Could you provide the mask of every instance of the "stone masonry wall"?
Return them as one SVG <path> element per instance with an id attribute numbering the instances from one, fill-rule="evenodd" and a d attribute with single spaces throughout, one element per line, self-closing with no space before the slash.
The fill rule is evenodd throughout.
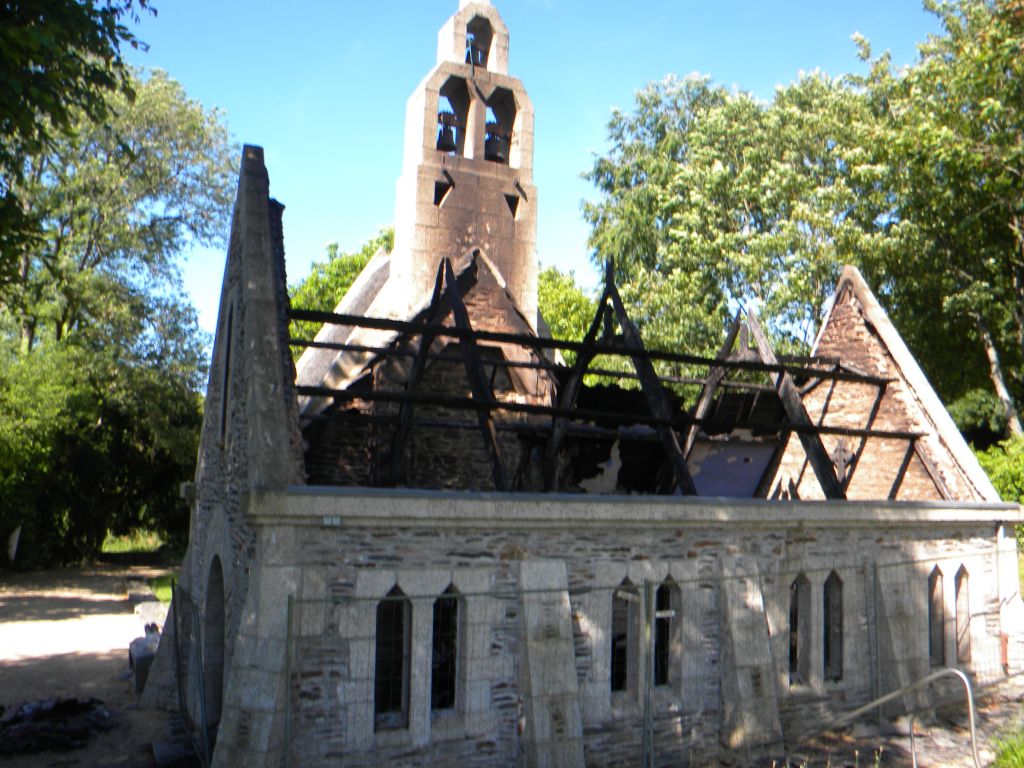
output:
<path id="1" fill-rule="evenodd" d="M 962 563 L 969 573 L 973 658 L 967 668 L 986 681 L 1000 677 L 995 559 L 991 526 L 956 525 L 927 529 L 889 525 L 882 528 L 745 530 L 719 527 L 644 530 L 585 526 L 570 530 L 503 531 L 343 528 L 317 526 L 269 526 L 261 529 L 260 558 L 270 574 L 277 565 L 301 568 L 299 599 L 293 619 L 293 753 L 303 765 L 323 764 L 342 754 L 350 765 L 522 765 L 525 743 L 517 721 L 523 704 L 519 687 L 516 581 L 519 560 L 564 560 L 569 574 L 574 646 L 587 766 L 635 765 L 642 740 L 642 705 L 637 687 L 613 694 L 609 687 L 609 622 L 612 591 L 627 578 L 632 584 L 669 579 L 678 589 L 680 623 L 670 685 L 653 691 L 656 748 L 660 757 L 685 763 L 717 748 L 721 722 L 720 657 L 722 634 L 719 592 L 726 556 L 743 558 L 759 572 L 784 732 L 789 737 L 892 686 L 892 663 L 927 672 L 927 633 L 920 625 L 930 571 L 937 563 L 945 575 L 948 647 L 955 649 L 954 575 Z M 373 733 L 373 617 L 377 602 L 396 582 L 413 601 L 413 699 L 409 730 Z M 813 643 L 810 679 L 799 684 L 789 684 L 789 586 L 799 572 L 810 579 L 815 623 L 820 624 L 823 583 L 834 569 L 844 582 L 844 675 L 839 683 L 822 680 L 820 636 Z M 449 723 L 432 718 L 421 697 L 429 690 L 430 605 L 437 594 L 463 579 L 467 649 L 460 713 Z M 878 625 L 879 585 L 899 584 L 914 603 L 904 607 L 919 620 L 903 626 L 896 642 L 884 635 L 894 627 Z M 911 657 L 901 658 L 895 647 L 911 647 Z"/>
<path id="2" fill-rule="evenodd" d="M 182 660 L 174 665 L 172 633 L 165 634 L 154 668 L 165 672 L 157 674 L 150 702 L 166 701 L 166 692 L 174 687 L 175 667 L 186 671 L 183 683 L 188 713 L 196 728 L 202 728 L 202 683 L 206 680 L 207 727 L 220 722 L 218 745 L 267 728 L 253 725 L 250 691 L 238 686 L 238 670 L 253 665 L 250 605 L 251 578 L 256 556 L 256 531 L 248 516 L 248 500 L 254 490 L 281 489 L 303 478 L 292 367 L 287 345 L 287 296 L 281 219 L 284 206 L 269 198 L 269 183 L 259 147 L 244 147 L 213 354 L 195 482 L 189 548 L 182 567 L 182 593 L 173 608 L 180 619 Z M 223 576 L 223 626 L 210 631 L 207 601 L 208 584 L 214 571 Z M 222 634 L 225 646 L 213 655 L 223 654 L 224 684 L 220 691 L 209 687 L 218 678 L 216 670 L 205 668 L 211 649 L 198 641 Z M 230 749 L 219 749 L 214 761 L 222 765 Z"/>

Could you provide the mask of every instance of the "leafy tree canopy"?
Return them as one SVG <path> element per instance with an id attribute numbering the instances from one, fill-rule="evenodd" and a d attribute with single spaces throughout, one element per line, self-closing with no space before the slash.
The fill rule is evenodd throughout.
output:
<path id="1" fill-rule="evenodd" d="M 553 338 L 578 341 L 583 339 L 594 317 L 596 310 L 596 302 L 577 285 L 574 274 L 561 272 L 556 268 L 550 266 L 541 270 L 538 276 L 538 305 L 541 315 L 547 324 Z M 574 352 L 566 350 L 562 353 L 566 363 L 571 366 L 577 357 Z"/>
<path id="2" fill-rule="evenodd" d="M 80 559 L 97 550 L 108 529 L 120 534 L 134 527 L 157 528 L 173 538 L 187 534 L 187 516 L 177 496 L 178 485 L 193 474 L 202 411 L 199 392 L 205 377 L 205 340 L 181 289 L 177 264 L 189 243 L 223 243 L 233 187 L 233 151 L 219 116 L 187 98 L 179 85 L 157 71 L 146 77 L 132 73 L 133 99 L 118 91 L 108 96 L 108 118 L 97 124 L 86 111 L 76 111 L 73 131 L 53 137 L 45 148 L 25 159 L 28 172 L 12 188 L 41 224 L 38 237 L 18 244 L 15 274 L 0 292 L 0 535 L 22 526 L 19 563 L 43 563 Z"/>
<path id="3" fill-rule="evenodd" d="M 1001 497 L 1005 501 L 1024 503 L 1024 439 L 1016 438 L 1004 441 L 976 454 L 983 468 L 988 474 Z"/>
<path id="4" fill-rule="evenodd" d="M 954 3 L 929 2 L 925 4 L 941 21 L 944 34 L 932 36 L 920 46 L 920 61 L 902 73 L 893 72 L 887 55 L 872 60 L 871 74 L 856 83 L 866 91 L 877 119 L 873 131 L 873 151 L 888 171 L 884 184 L 891 204 L 886 223 L 902 244 L 897 257 L 878 260 L 876 279 L 886 286 L 889 305 L 931 374 L 940 379 L 940 388 L 949 400 L 979 382 L 967 380 L 946 384 L 945 370 L 987 372 L 991 389 L 1003 408 L 1010 432 L 1021 434 L 1017 403 L 1022 395 L 1024 355 L 1024 144 L 1024 14 L 1019 3 L 1011 0 L 960 0 Z M 870 47 L 861 40 L 862 57 L 870 59 Z"/>
<path id="5" fill-rule="evenodd" d="M 92 122 L 102 122 L 116 106 L 107 98 L 117 91 L 131 97 L 133 80 L 121 56 L 122 43 L 137 48 L 144 46 L 123 22 L 138 21 L 140 12 L 156 13 L 149 0 L 5 0 L 0 6 L 0 275 L 13 269 L 13 252 L 24 239 L 38 236 L 38 221 L 30 201 L 22 200 L 12 186 L 24 176 L 26 159 L 47 151 L 55 139 L 74 133 L 83 115 Z"/>
<path id="6" fill-rule="evenodd" d="M 945 401 L 952 402 L 984 387 L 1001 406 L 1003 423 L 1018 433 L 1017 403 L 1024 394 L 1024 114 L 1024 14 L 1012 0 L 959 0 L 927 5 L 940 18 L 944 30 L 921 45 L 919 62 L 902 72 L 893 72 L 887 55 L 872 59 L 869 44 L 860 39 L 861 55 L 872 63 L 869 76 L 834 80 L 816 72 L 780 89 L 766 102 L 716 86 L 708 78 L 667 79 L 641 89 L 631 112 L 614 112 L 609 125 L 610 152 L 596 159 L 588 175 L 599 196 L 584 204 L 595 264 L 613 258 L 622 295 L 649 343 L 708 354 L 717 350 L 729 317 L 743 304 L 757 309 L 781 350 L 807 350 L 819 321 L 821 309 L 844 263 L 861 267 Z M 960 410 L 980 414 L 977 397 Z"/>

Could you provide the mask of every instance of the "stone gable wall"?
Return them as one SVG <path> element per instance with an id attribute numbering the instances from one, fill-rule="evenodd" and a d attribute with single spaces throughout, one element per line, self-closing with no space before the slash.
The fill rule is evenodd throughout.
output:
<path id="1" fill-rule="evenodd" d="M 904 439 L 868 438 L 847 493 L 849 499 L 888 499 L 905 461 L 906 471 L 894 497 L 903 500 L 976 499 L 975 495 L 950 455 L 934 435 L 934 430 L 874 330 L 865 319 L 851 290 L 838 296 L 815 351 L 820 356 L 838 358 L 856 370 L 869 374 L 894 379 L 887 386 L 871 428 L 881 430 L 928 433 L 918 440 L 918 451 L 908 456 L 909 441 Z M 821 382 L 803 398 L 811 420 L 818 424 L 824 406 L 828 408 L 823 423 L 827 426 L 867 428 L 878 389 L 874 385 L 851 382 Z M 824 497 L 798 439 L 793 435 L 789 440 L 772 488 L 773 496 L 791 497 L 793 488 L 800 499 L 820 499 Z M 827 452 L 832 455 L 841 439 L 852 453 L 860 448 L 861 438 L 823 435 L 822 439 Z"/>

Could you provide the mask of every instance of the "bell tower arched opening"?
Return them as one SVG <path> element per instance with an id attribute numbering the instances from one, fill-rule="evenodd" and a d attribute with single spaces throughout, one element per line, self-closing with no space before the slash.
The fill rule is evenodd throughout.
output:
<path id="1" fill-rule="evenodd" d="M 509 165 L 515 140 L 515 126 L 517 109 L 514 95 L 510 90 L 498 87 L 486 102 L 487 107 L 485 149 L 485 159 L 489 161 Z"/>
<path id="2" fill-rule="evenodd" d="M 465 79 L 451 76 L 439 90 L 438 107 L 438 129 L 436 146 L 438 150 L 452 156 L 466 156 L 466 139 L 470 101 L 469 91 Z"/>
<path id="3" fill-rule="evenodd" d="M 467 24 L 466 43 L 466 63 L 470 64 L 475 67 L 486 69 L 489 61 L 491 47 L 494 35 L 490 21 L 484 17 L 476 16 Z"/>

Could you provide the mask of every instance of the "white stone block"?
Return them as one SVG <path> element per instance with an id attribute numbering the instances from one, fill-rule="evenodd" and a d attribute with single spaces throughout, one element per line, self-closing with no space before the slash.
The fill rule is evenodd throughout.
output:
<path id="1" fill-rule="evenodd" d="M 394 571 L 389 570 L 363 569 L 358 572 L 355 587 L 355 598 L 384 598 L 396 583 L 396 575 Z"/>

